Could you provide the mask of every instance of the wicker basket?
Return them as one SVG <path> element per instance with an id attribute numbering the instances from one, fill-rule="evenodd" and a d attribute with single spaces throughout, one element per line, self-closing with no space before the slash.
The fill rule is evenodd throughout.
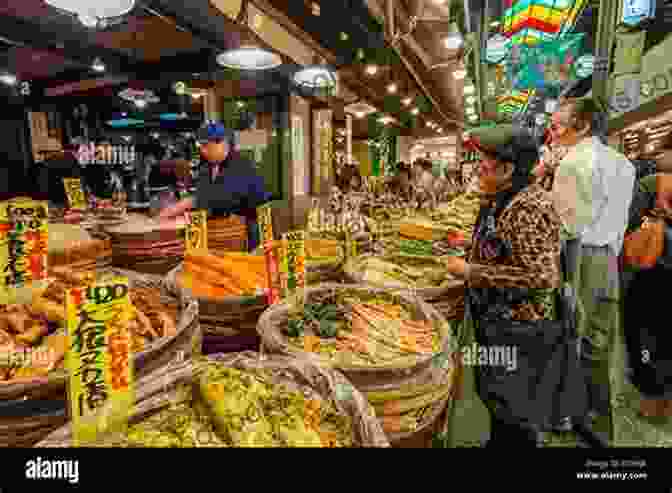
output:
<path id="1" fill-rule="evenodd" d="M 209 360 L 218 361 L 228 366 L 242 370 L 262 370 L 270 372 L 275 380 L 295 388 L 302 388 L 332 402 L 340 412 L 352 418 L 355 441 L 358 447 L 389 447 L 389 443 L 365 398 L 351 386 L 343 376 L 338 372 L 321 367 L 305 360 L 298 360 L 278 355 L 261 358 L 258 353 L 250 352 L 209 356 Z M 130 423 L 135 424 L 144 418 L 165 408 L 176 398 L 179 386 L 185 384 L 190 384 L 201 363 L 185 362 L 152 374 L 138 383 L 136 394 L 136 405 Z M 36 447 L 63 448 L 72 446 L 71 426 L 67 425 L 55 431 L 38 444 Z M 99 447 L 117 447 L 121 443 L 118 437 L 100 440 Z"/>
<path id="2" fill-rule="evenodd" d="M 362 366 L 341 364 L 319 355 L 305 352 L 289 344 L 282 332 L 288 321 L 289 306 L 285 303 L 270 307 L 260 318 L 258 329 L 262 339 L 263 350 L 273 354 L 277 353 L 309 359 L 323 366 L 334 367 L 343 372 L 358 390 L 362 391 L 365 395 L 386 393 L 397 394 L 392 400 L 403 401 L 406 397 L 402 394 L 409 389 L 417 389 L 420 385 L 429 383 L 427 379 L 431 376 L 433 387 L 428 388 L 428 392 L 442 390 L 443 394 L 415 411 L 424 411 L 415 428 L 407 431 L 391 433 L 387 436 L 392 442 L 406 439 L 420 433 L 435 422 L 452 395 L 455 373 L 451 370 L 456 367 L 455 356 L 452 352 L 456 340 L 449 324 L 435 309 L 416 296 L 406 292 L 392 292 L 388 290 L 361 285 L 331 285 L 327 284 L 307 289 L 307 300 L 316 295 L 331 290 L 347 290 L 352 292 L 383 293 L 393 297 L 409 308 L 420 318 L 432 321 L 441 334 L 441 351 L 431 355 L 405 357 L 385 365 L 375 366 Z M 449 357 L 444 356 L 451 352 Z"/>
<path id="3" fill-rule="evenodd" d="M 224 300 L 215 300 L 203 298 L 196 298 L 199 303 L 199 322 L 201 326 L 203 335 L 203 354 L 209 354 L 213 352 L 236 352 L 246 350 L 258 350 L 260 341 L 256 329 L 259 317 L 268 306 L 265 295 L 243 297 L 231 297 Z M 178 276 L 184 267 L 180 264 L 166 276 L 166 286 L 175 292 L 184 291 L 177 282 Z"/>
<path id="4" fill-rule="evenodd" d="M 55 427 L 62 425 L 65 418 L 65 410 L 41 413 L 31 416 L 21 416 L 13 410 L 25 405 L 25 401 L 56 401 L 65 403 L 67 374 L 63 371 L 52 373 L 47 379 L 31 383 L 11 384 L 13 383 L 0 384 L 0 398 L 5 409 L 4 416 L 15 416 L 0 419 L 0 446 L 10 447 L 25 446 L 27 442 L 39 440 Z M 199 337 L 200 331 L 198 320 L 198 304 L 184 293 L 175 293 L 167 290 L 163 279 L 116 269 L 107 269 L 102 272 L 128 277 L 131 287 L 151 288 L 159 290 L 165 303 L 174 306 L 179 313 L 176 334 L 154 342 L 141 352 L 134 355 L 134 364 L 137 375 L 142 376 L 158 369 L 176 359 L 190 358 L 193 350 L 193 339 Z"/>

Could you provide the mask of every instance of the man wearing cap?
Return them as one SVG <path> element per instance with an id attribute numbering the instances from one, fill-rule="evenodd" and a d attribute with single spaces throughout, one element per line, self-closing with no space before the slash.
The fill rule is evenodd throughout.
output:
<path id="1" fill-rule="evenodd" d="M 564 101 L 552 117 L 551 130 L 553 142 L 566 147 L 568 151 L 560 162 L 555 175 L 552 192 L 554 203 L 563 223 L 563 234 L 567 250 L 575 252 L 577 269 L 573 283 L 578 292 L 579 306 L 579 334 L 582 338 L 582 357 L 590 380 L 589 395 L 594 416 L 603 416 L 602 425 L 612 435 L 611 407 L 614 379 L 622 379 L 624 375 L 617 375 L 612 363 L 620 336 L 619 279 L 618 258 L 621 252 L 634 188 L 635 168 L 624 156 L 607 146 L 594 134 L 594 122 L 601 109 L 591 98 Z"/>
<path id="2" fill-rule="evenodd" d="M 194 196 L 183 200 L 161 212 L 159 219 L 172 219 L 191 209 L 205 209 L 209 211 L 209 216 L 236 214 L 246 218 L 248 230 L 248 247 L 251 251 L 256 248 L 259 242 L 258 238 L 256 208 L 270 200 L 270 194 L 266 191 L 263 178 L 258 175 L 253 164 L 239 155 L 235 150 L 235 135 L 233 131 L 225 128 L 221 123 L 208 123 L 199 132 L 200 151 L 202 159 Z"/>

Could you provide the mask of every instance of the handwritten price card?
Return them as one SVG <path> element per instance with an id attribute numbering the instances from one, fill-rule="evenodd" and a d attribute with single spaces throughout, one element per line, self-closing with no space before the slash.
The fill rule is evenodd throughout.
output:
<path id="1" fill-rule="evenodd" d="M 287 296 L 295 298 L 297 307 L 302 312 L 302 308 L 306 283 L 305 274 L 306 264 L 305 231 L 296 231 L 283 234 L 283 242 L 285 243 L 287 267 Z"/>
<path id="2" fill-rule="evenodd" d="M 187 253 L 192 253 L 201 250 L 207 250 L 207 210 L 200 210 L 189 213 L 187 217 L 188 221 L 186 229 L 186 249 Z"/>
<path id="3" fill-rule="evenodd" d="M 262 243 L 266 260 L 267 282 L 267 298 L 269 305 L 275 304 L 280 301 L 279 278 L 279 271 L 278 260 L 275 246 L 272 222 L 272 208 L 269 204 L 257 208 L 257 220 L 259 227 L 260 236 Z"/>
<path id="4" fill-rule="evenodd" d="M 117 277 L 90 286 L 69 289 L 66 294 L 66 315 L 68 342 L 67 367 L 69 371 L 69 383 L 68 387 L 74 446 L 84 446 L 93 443 L 101 433 L 121 431 L 126 425 L 134 403 L 133 384 L 133 366 L 130 325 L 134 315 L 128 292 L 129 288 L 128 279 Z"/>
<path id="5" fill-rule="evenodd" d="M 64 186 L 70 208 L 74 210 L 86 210 L 88 206 L 88 203 L 82 187 L 81 179 L 77 178 L 64 178 Z"/>
<path id="6" fill-rule="evenodd" d="M 47 277 L 48 235 L 48 204 L 44 202 L 21 198 L 0 203 L 0 260 L 2 271 L 2 278 L 0 284 L 3 301 L 10 303 L 17 293 L 17 289 L 30 286 L 35 282 L 45 282 Z"/>

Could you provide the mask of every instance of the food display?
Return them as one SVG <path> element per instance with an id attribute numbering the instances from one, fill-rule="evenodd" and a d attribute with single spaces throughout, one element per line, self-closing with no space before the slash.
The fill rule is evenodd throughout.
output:
<path id="1" fill-rule="evenodd" d="M 473 229 L 477 220 L 480 207 L 480 195 L 476 192 L 468 192 L 458 196 L 449 203 L 440 205 L 432 214 L 432 220 L 449 230 L 453 232 L 459 233 L 466 239 L 470 239 L 473 235 Z"/>
<path id="2" fill-rule="evenodd" d="M 103 447 L 153 447 L 157 448 L 206 447 L 304 447 L 327 448 L 358 447 L 385 447 L 389 445 L 366 400 L 340 375 L 330 370 L 318 367 L 311 363 L 278 356 L 260 360 L 255 353 L 238 353 L 231 355 L 220 355 L 198 363 L 188 363 L 160 375 L 148 377 L 147 383 L 141 382 L 135 414 L 124 432 L 102 436 L 96 445 Z M 43 447 L 66 446 L 70 440 L 70 430 L 66 427 L 54 433 L 38 446 Z M 169 391 L 156 395 L 156 386 L 169 383 Z"/>
<path id="3" fill-rule="evenodd" d="M 62 266 L 51 269 L 52 278 L 46 289 L 35 294 L 31 304 L 21 305 L 5 305 L 0 308 L 0 356 L 12 356 L 0 358 L 0 383 L 20 383 L 48 376 L 52 371 L 63 369 L 63 361 L 66 350 L 65 319 L 65 295 L 68 288 L 89 284 L 95 280 L 94 274 L 74 271 L 68 267 Z M 176 324 L 177 307 L 165 305 L 156 289 L 131 288 L 130 295 L 132 302 L 128 316 L 132 337 L 132 348 L 134 352 L 141 352 L 160 339 L 176 336 L 177 331 Z"/>
<path id="4" fill-rule="evenodd" d="M 450 286 L 456 280 L 444 268 L 440 258 L 432 257 L 397 255 L 380 256 L 366 255 L 349 260 L 345 268 L 346 274 L 355 281 L 370 284 L 381 287 L 414 289 L 431 288 L 439 288 Z"/>
<path id="5" fill-rule="evenodd" d="M 341 367 L 353 366 L 365 368 L 393 366 L 401 361 L 417 361 L 439 352 L 446 328 L 425 316 L 419 316 L 410 302 L 399 296 L 383 291 L 343 287 L 328 289 L 323 285 L 312 290 L 301 313 L 288 315 L 279 326 L 266 326 L 266 323 L 278 324 L 280 318 L 275 319 L 268 314 L 279 308 L 272 308 L 263 315 L 262 320 L 269 316 L 268 321 L 260 320 L 259 329 L 265 346 L 281 348 L 286 351 L 317 355 L 322 362 Z"/>
<path id="6" fill-rule="evenodd" d="M 222 252 L 217 255 L 207 253 L 187 254 L 181 270 L 175 275 L 178 286 L 191 292 L 195 297 L 213 300 L 224 300 L 231 297 L 256 296 L 261 295 L 266 284 L 266 262 L 265 257 L 246 253 Z"/>
<path id="7" fill-rule="evenodd" d="M 112 246 L 109 238 L 99 233 L 92 233 L 88 232 L 80 226 L 61 223 L 49 224 L 48 251 L 48 266 L 70 265 L 74 269 L 89 271 L 110 266 L 112 259 Z"/>
<path id="8" fill-rule="evenodd" d="M 225 251 L 232 251 L 245 252 L 248 250 L 247 245 L 248 238 L 247 233 L 247 226 L 239 216 L 230 216 L 229 217 L 213 218 L 208 219 L 207 229 L 208 237 L 208 249 L 214 252 Z"/>

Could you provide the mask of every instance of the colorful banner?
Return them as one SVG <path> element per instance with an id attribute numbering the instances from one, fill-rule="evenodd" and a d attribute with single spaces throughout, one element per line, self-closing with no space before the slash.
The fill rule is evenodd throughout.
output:
<path id="1" fill-rule="evenodd" d="M 515 2 L 504 12 L 503 33 L 510 38 L 513 44 L 534 44 L 544 41 L 550 41 L 571 31 L 579 15 L 588 4 L 588 0 L 520 0 Z"/>
<path id="2" fill-rule="evenodd" d="M 198 210 L 187 213 L 186 240 L 186 244 L 185 248 L 187 253 L 193 253 L 197 251 L 208 250 L 207 235 L 207 224 L 208 214 L 206 210 Z"/>
<path id="3" fill-rule="evenodd" d="M 80 178 L 64 178 L 63 180 L 68 202 L 70 209 L 77 210 L 86 210 L 88 206 L 88 202 L 84 193 Z"/>
<path id="4" fill-rule="evenodd" d="M 130 302 L 128 278 L 117 277 L 86 287 L 70 288 L 66 294 L 66 317 L 68 341 L 67 367 L 69 371 L 68 389 L 74 446 L 85 446 L 95 442 L 100 433 L 122 431 L 126 425 L 134 403 L 133 382 L 134 373 L 129 324 L 133 316 L 133 309 Z"/>
<path id="5" fill-rule="evenodd" d="M 283 242 L 286 248 L 287 276 L 287 292 L 288 298 L 294 298 L 297 309 L 302 313 L 302 307 L 306 282 L 305 276 L 306 260 L 305 240 L 306 236 L 304 231 L 294 231 L 283 234 Z"/>
<path id="6" fill-rule="evenodd" d="M 10 302 L 16 294 L 16 288 L 28 287 L 29 283 L 47 280 L 48 236 L 48 202 L 35 201 L 28 198 L 17 198 L 0 204 L 0 262 L 2 266 L 2 280 L 0 284 L 2 301 Z"/>
<path id="7" fill-rule="evenodd" d="M 277 304 L 280 300 L 279 279 L 279 270 L 277 254 L 275 245 L 272 221 L 272 206 L 269 204 L 257 208 L 257 220 L 259 229 L 259 233 L 266 261 L 267 281 L 267 301 L 269 305 Z"/>

